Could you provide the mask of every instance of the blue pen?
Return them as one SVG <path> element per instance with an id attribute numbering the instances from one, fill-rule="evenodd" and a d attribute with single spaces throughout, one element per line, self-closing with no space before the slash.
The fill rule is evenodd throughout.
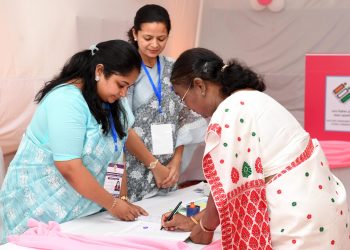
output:
<path id="1" fill-rule="evenodd" d="M 173 217 L 182 203 L 182 201 L 180 201 L 174 209 L 166 220 L 166 221 L 170 221 Z M 165 227 L 162 226 L 160 230 L 161 230 Z"/>

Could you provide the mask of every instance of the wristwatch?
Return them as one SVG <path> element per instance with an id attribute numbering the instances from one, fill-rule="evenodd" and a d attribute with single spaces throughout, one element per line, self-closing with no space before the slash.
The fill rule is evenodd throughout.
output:
<path id="1" fill-rule="evenodd" d="M 121 196 L 120 199 L 124 201 L 129 202 L 129 200 L 127 196 L 125 195 Z"/>
<path id="2" fill-rule="evenodd" d="M 153 162 L 151 162 L 147 168 L 147 169 L 151 170 L 155 168 L 157 165 L 157 163 L 160 161 L 157 159 Z"/>

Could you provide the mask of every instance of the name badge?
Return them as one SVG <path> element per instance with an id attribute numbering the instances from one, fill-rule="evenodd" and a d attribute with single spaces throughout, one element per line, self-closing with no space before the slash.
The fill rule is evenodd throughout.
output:
<path id="1" fill-rule="evenodd" d="M 152 142 L 152 151 L 153 155 L 157 155 L 172 154 L 174 153 L 174 145 L 172 133 L 173 133 L 172 128 L 172 124 L 152 124 L 151 126 Z"/>
<path id="2" fill-rule="evenodd" d="M 107 171 L 104 183 L 104 188 L 111 194 L 115 197 L 119 197 L 120 192 L 122 183 L 122 177 L 124 172 L 125 166 L 124 164 L 118 163 L 109 163 L 107 169 Z"/>

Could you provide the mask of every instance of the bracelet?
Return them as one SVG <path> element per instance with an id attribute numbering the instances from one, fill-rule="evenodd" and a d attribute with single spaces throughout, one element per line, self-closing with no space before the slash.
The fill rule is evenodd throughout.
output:
<path id="1" fill-rule="evenodd" d="M 197 226 L 198 222 L 193 216 L 190 216 L 190 218 Z"/>
<path id="2" fill-rule="evenodd" d="M 129 202 L 129 200 L 127 196 L 125 195 L 121 196 L 120 199 L 124 201 Z"/>
<path id="3" fill-rule="evenodd" d="M 157 158 L 155 161 L 150 163 L 148 168 L 149 170 L 154 169 L 159 161 Z"/>
<path id="4" fill-rule="evenodd" d="M 212 230 L 208 230 L 203 226 L 202 221 L 201 219 L 199 222 L 200 228 L 201 226 L 202 231 L 210 233 L 213 233 L 215 230 L 216 229 Z"/>
<path id="5" fill-rule="evenodd" d="M 114 198 L 111 208 L 111 210 L 115 207 L 118 201 L 118 198 Z"/>

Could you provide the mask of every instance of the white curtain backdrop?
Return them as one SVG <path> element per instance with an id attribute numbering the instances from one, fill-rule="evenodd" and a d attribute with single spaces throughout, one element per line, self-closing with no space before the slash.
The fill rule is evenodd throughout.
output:
<path id="1" fill-rule="evenodd" d="M 160 1 L 110 0 L 0 0 L 0 33 L 2 38 L 0 45 L 0 146 L 6 156 L 13 154 L 19 145 L 20 139 L 31 118 L 36 106 L 33 101 L 36 93 L 43 86 L 44 82 L 52 78 L 60 69 L 68 58 L 78 51 L 87 48 L 92 44 L 101 41 L 113 39 L 127 39 L 126 32 L 133 26 L 133 19 L 137 10 L 145 4 L 152 3 L 159 4 L 166 8 L 169 12 L 173 27 L 164 54 L 175 58 L 183 50 L 193 47 L 195 43 L 199 7 L 201 2 L 197 0 L 188 1 L 184 0 Z"/>

